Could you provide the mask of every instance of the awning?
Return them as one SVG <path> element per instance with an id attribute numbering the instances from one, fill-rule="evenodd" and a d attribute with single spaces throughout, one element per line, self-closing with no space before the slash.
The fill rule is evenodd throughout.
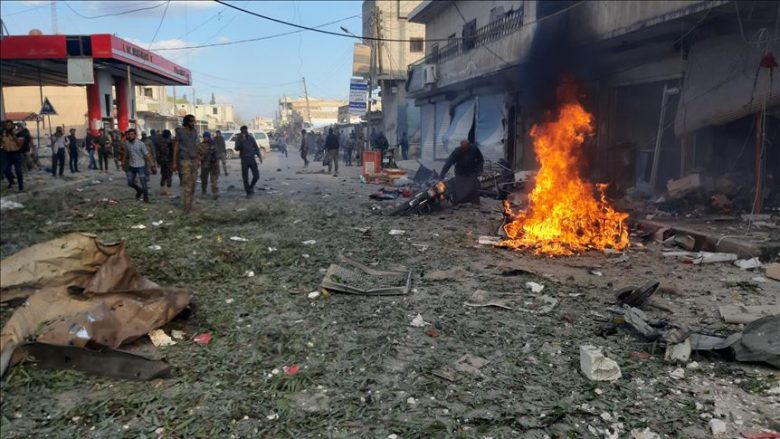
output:
<path id="1" fill-rule="evenodd" d="M 457 105 L 449 127 L 445 133 L 443 139 L 446 151 L 451 151 L 457 147 L 462 140 L 468 139 L 468 135 L 473 125 L 474 118 L 475 100 L 471 98 Z"/>
<path id="2" fill-rule="evenodd" d="M 505 154 L 504 150 L 505 122 L 506 118 L 504 96 L 503 94 L 479 95 L 478 100 L 475 137 L 477 144 L 486 160 L 496 161 L 504 158 Z"/>
<path id="3" fill-rule="evenodd" d="M 739 34 L 705 40 L 692 46 L 687 64 L 681 97 L 679 101 L 675 122 L 675 134 L 679 136 L 692 132 L 703 127 L 721 124 L 741 118 L 759 111 L 765 100 L 767 108 L 780 104 L 780 77 L 775 78 L 770 82 L 770 70 L 760 66 L 764 51 L 764 44 L 759 47 L 746 43 Z M 777 54 L 780 46 L 776 40 L 769 44 L 769 50 Z M 780 71 L 776 71 L 775 75 L 780 76 Z"/>

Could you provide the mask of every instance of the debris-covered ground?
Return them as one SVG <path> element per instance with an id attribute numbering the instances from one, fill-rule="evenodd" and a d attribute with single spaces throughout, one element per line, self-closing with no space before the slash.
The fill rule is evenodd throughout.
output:
<path id="1" fill-rule="evenodd" d="M 185 338 L 157 351 L 173 366 L 172 378 L 144 382 L 119 381 L 68 371 L 43 370 L 26 361 L 13 367 L 2 381 L 2 437 L 391 437 L 485 437 L 630 437 L 648 430 L 667 437 L 710 437 L 723 426 L 728 438 L 769 428 L 780 431 L 780 376 L 775 369 L 695 352 L 687 364 L 665 364 L 663 346 L 642 340 L 619 325 L 607 309 L 614 304 L 614 289 L 655 279 L 663 283 L 653 302 L 668 310 L 646 307 L 647 314 L 724 335 L 740 330 L 740 326 L 724 323 L 717 312 L 720 304 L 779 305 L 780 283 L 727 263 L 692 265 L 661 256 L 660 244 L 638 242 L 621 255 L 589 254 L 555 260 L 476 244 L 479 235 L 495 235 L 501 220 L 498 203 L 485 201 L 480 209 L 468 207 L 420 217 L 398 218 L 378 214 L 377 205 L 367 197 L 378 187 L 359 184 L 357 168 L 345 168 L 341 177 L 297 172 L 300 163 L 272 153 L 261 168 L 260 192 L 250 201 L 244 198 L 235 160 L 230 177 L 221 177 L 222 199 L 202 198 L 198 215 L 182 216 L 178 200 L 158 197 L 158 177 L 152 177 L 152 204 L 137 203 L 119 173 L 92 176 L 100 183 L 88 179 L 18 199 L 25 207 L 3 211 L 1 253 L 4 258 L 25 247 L 72 232 L 93 232 L 105 241 L 127 240 L 128 252 L 143 275 L 163 285 L 190 288 L 194 313 L 186 320 L 176 320 L 163 329 L 184 331 Z M 412 292 L 406 296 L 313 295 L 327 268 L 340 254 L 377 269 L 404 266 L 412 271 Z M 581 345 L 595 345 L 620 366 L 622 377 L 613 382 L 591 382 L 580 371 Z M 469 306 L 478 290 L 505 298 L 509 308 Z M 213 336 L 209 344 L 194 343 L 191 338 L 209 330 Z M 4 304 L 1 315 L 5 322 L 14 310 Z M 528 281 L 545 286 L 534 294 Z"/>

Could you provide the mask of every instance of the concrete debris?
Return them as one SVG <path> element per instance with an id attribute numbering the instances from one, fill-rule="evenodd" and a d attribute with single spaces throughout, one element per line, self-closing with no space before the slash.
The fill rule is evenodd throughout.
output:
<path id="1" fill-rule="evenodd" d="M 521 309 L 523 311 L 532 313 L 537 314 L 544 314 L 548 313 L 558 305 L 558 299 L 547 295 L 542 295 L 537 298 L 535 298 L 539 300 L 526 301 Z"/>
<path id="2" fill-rule="evenodd" d="M 635 429 L 631 430 L 630 435 L 630 439 L 661 439 L 660 435 L 650 430 L 648 427 L 643 430 Z"/>
<path id="3" fill-rule="evenodd" d="M 613 360 L 604 356 L 600 349 L 594 346 L 588 345 L 580 346 L 580 365 L 582 373 L 589 379 L 595 381 L 614 381 L 618 379 L 622 376 L 618 364 Z"/>
<path id="4" fill-rule="evenodd" d="M 533 293 L 538 293 L 544 290 L 544 285 L 534 282 L 529 281 L 525 283 L 525 286 L 530 289 Z"/>
<path id="5" fill-rule="evenodd" d="M 763 317 L 780 314 L 780 305 L 760 305 L 756 306 L 736 305 L 726 305 L 718 307 L 721 316 L 726 323 L 730 323 L 745 324 L 750 323 Z"/>
<path id="6" fill-rule="evenodd" d="M 172 330 L 171 332 L 171 336 L 173 339 L 180 340 L 184 339 L 184 332 L 180 330 Z"/>
<path id="7" fill-rule="evenodd" d="M 156 329 L 151 331 L 147 334 L 151 341 L 154 346 L 159 347 L 171 346 L 177 343 L 161 329 Z"/>
<path id="8" fill-rule="evenodd" d="M 405 230 L 404 230 L 393 229 L 389 231 L 389 235 L 394 236 L 402 235 L 405 234 Z"/>
<path id="9" fill-rule="evenodd" d="M 482 357 L 474 356 L 469 354 L 465 354 L 457 360 L 454 365 L 455 370 L 462 372 L 474 374 L 481 374 L 480 369 L 490 362 Z"/>
<path id="10" fill-rule="evenodd" d="M 688 234 L 678 234 L 674 236 L 674 243 L 678 246 L 686 250 L 693 251 L 696 245 L 696 241 L 694 237 Z"/>
<path id="11" fill-rule="evenodd" d="M 774 263 L 766 265 L 765 270 L 766 270 L 765 275 L 767 278 L 775 280 L 780 281 L 780 263 Z"/>
<path id="12" fill-rule="evenodd" d="M 754 269 L 756 268 L 760 268 L 762 265 L 758 257 L 753 257 L 755 258 L 739 260 L 734 261 L 734 265 L 744 270 Z"/>
<path id="13" fill-rule="evenodd" d="M 665 361 L 671 363 L 685 363 L 689 360 L 692 351 L 691 346 L 690 339 L 687 339 L 681 343 L 675 344 L 671 344 L 667 345 L 665 356 Z"/>
<path id="14" fill-rule="evenodd" d="M 663 253 L 663 257 L 671 257 L 680 258 L 684 261 L 695 265 L 704 264 L 724 262 L 732 262 L 738 260 L 738 255 L 733 253 L 707 252 L 703 251 L 699 252 L 681 251 L 668 251 Z"/>
<path id="15" fill-rule="evenodd" d="M 685 376 L 685 370 L 681 368 L 678 368 L 669 373 L 669 374 L 672 378 L 677 379 L 683 379 Z"/>
<path id="16" fill-rule="evenodd" d="M 675 198 L 680 197 L 688 193 L 701 187 L 702 181 L 700 174 L 695 173 L 676 180 L 669 180 L 667 183 L 667 189 L 669 196 Z"/>
<path id="17" fill-rule="evenodd" d="M 421 315 L 422 314 L 417 314 L 417 316 L 412 320 L 413 321 L 409 324 L 414 327 L 424 327 L 430 325 L 430 323 L 426 322 Z"/>
<path id="18" fill-rule="evenodd" d="M 725 434 L 727 430 L 727 425 L 722 421 L 718 419 L 712 419 L 709 421 L 709 425 L 712 435 L 717 436 Z"/>

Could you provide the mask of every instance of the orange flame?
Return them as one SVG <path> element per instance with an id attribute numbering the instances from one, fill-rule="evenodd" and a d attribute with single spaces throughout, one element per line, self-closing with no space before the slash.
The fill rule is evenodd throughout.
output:
<path id="1" fill-rule="evenodd" d="M 525 211 L 513 212 L 509 201 L 504 201 L 504 210 L 510 220 L 504 227 L 508 237 L 498 245 L 506 247 L 532 249 L 536 254 L 567 255 L 592 249 L 602 250 L 609 248 L 620 250 L 628 246 L 628 230 L 624 222 L 628 215 L 614 210 L 606 199 L 604 184 L 592 185 L 581 177 L 578 168 L 581 147 L 587 135 L 593 132 L 592 115 L 586 111 L 575 98 L 561 105 L 557 119 L 533 126 L 530 133 L 540 165 L 534 188 L 529 196 L 529 208 Z"/>

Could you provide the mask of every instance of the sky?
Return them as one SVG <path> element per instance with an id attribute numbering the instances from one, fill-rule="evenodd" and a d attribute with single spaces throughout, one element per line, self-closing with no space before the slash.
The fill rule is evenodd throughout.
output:
<path id="1" fill-rule="evenodd" d="M 166 9 L 166 0 L 130 1 L 102 1 L 56 0 L 55 4 L 58 34 L 83 34 L 110 33 L 144 47 L 151 47 L 155 53 L 192 70 L 193 87 L 176 87 L 177 96 L 194 95 L 207 103 L 213 92 L 218 103 L 232 103 L 241 118 L 248 120 L 257 115 L 273 117 L 280 96 L 303 96 L 302 76 L 306 78 L 309 97 L 347 100 L 351 73 L 353 44 L 359 40 L 306 31 L 267 40 L 203 48 L 185 49 L 181 48 L 204 44 L 227 43 L 298 30 L 292 27 L 249 15 L 210 0 L 172 0 Z M 356 34 L 361 35 L 361 1 L 318 1 L 314 0 L 266 1 L 239 1 L 229 0 L 230 4 L 268 16 L 312 27 L 344 19 L 321 29 L 340 32 L 340 25 Z M 46 34 L 54 33 L 50 1 L 3 1 L 0 15 L 10 35 L 26 34 L 34 27 Z M 150 9 L 117 16 L 92 18 L 99 15 L 114 14 L 145 7 Z"/>

